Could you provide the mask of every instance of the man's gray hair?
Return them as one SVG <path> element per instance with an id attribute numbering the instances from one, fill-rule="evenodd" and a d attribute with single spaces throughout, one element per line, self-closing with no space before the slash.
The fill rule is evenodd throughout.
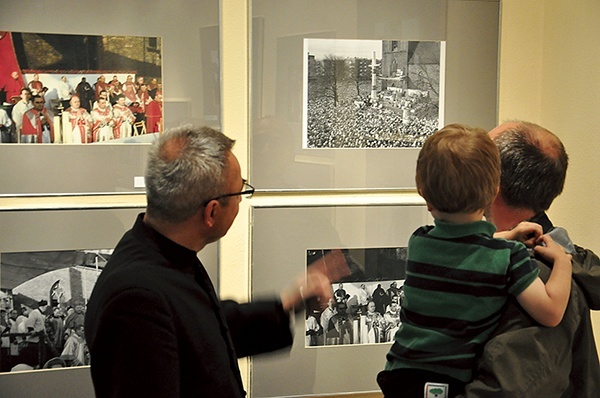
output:
<path id="1" fill-rule="evenodd" d="M 236 142 L 220 132 L 208 127 L 201 127 L 186 125 L 163 132 L 158 141 L 150 150 L 145 179 L 147 194 L 147 212 L 149 216 L 171 223 L 177 223 L 189 219 L 207 201 L 222 194 L 225 184 L 228 153 Z"/>

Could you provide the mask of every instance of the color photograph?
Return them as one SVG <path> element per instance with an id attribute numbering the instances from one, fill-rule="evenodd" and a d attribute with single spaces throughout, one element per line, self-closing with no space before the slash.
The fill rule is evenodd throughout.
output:
<path id="1" fill-rule="evenodd" d="M 17 32 L 0 32 L 0 136 L 2 144 L 68 144 L 152 142 L 163 129 L 162 42 L 160 37 L 75 35 Z"/>

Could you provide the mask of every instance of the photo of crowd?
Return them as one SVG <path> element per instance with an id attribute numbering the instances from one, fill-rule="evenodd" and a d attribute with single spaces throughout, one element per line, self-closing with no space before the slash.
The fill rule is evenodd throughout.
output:
<path id="1" fill-rule="evenodd" d="M 305 327 L 305 347 L 388 343 L 394 341 L 394 336 L 401 323 L 400 312 L 404 296 L 403 285 L 406 273 L 406 248 L 369 248 L 367 249 L 344 249 L 343 252 L 352 273 L 341 281 L 332 284 L 333 296 L 327 303 L 322 303 L 317 300 L 309 300 L 307 305 Z M 325 255 L 329 250 L 307 250 L 307 264 Z"/>
<path id="2" fill-rule="evenodd" d="M 0 259 L 0 372 L 31 370 L 89 365 L 89 354 L 84 335 L 84 319 L 87 301 L 98 276 L 111 255 L 112 249 L 2 253 Z"/>
<path id="3" fill-rule="evenodd" d="M 306 346 L 342 345 L 351 344 L 368 344 L 393 342 L 395 333 L 400 325 L 400 310 L 403 298 L 402 281 L 383 281 L 375 283 L 341 283 L 332 285 L 334 295 L 323 310 L 314 309 L 307 313 L 306 324 Z"/>
<path id="4" fill-rule="evenodd" d="M 439 128 L 441 118 L 440 93 L 442 42 L 413 41 L 304 39 L 304 52 L 307 56 L 305 67 L 303 142 L 305 148 L 406 148 L 421 147 L 425 139 Z"/>
<path id="5" fill-rule="evenodd" d="M 163 100 L 161 38 L 137 37 L 62 35 L 34 33 L 0 32 L 0 142 L 4 144 L 44 143 L 63 144 L 113 143 L 150 142 L 163 128 Z"/>

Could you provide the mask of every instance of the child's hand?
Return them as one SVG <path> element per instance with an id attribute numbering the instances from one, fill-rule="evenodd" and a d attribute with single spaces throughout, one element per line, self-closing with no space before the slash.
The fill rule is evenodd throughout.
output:
<path id="1" fill-rule="evenodd" d="M 566 253 L 562 247 L 553 241 L 554 240 L 547 234 L 539 237 L 537 241 L 538 245 L 534 246 L 534 251 L 546 260 L 553 262 L 552 271 L 545 285 L 539 277 L 517 296 L 517 300 L 521 305 L 533 318 L 544 326 L 553 327 L 558 325 L 561 321 L 568 303 L 571 286 L 572 265 L 571 260 L 571 255 Z"/>
<path id="2" fill-rule="evenodd" d="M 555 265 L 561 262 L 570 264 L 572 256 L 566 253 L 563 247 L 554 242 L 554 240 L 548 235 L 547 234 L 540 236 L 537 240 L 537 244 L 534 248 L 534 252 L 538 254 L 548 261 L 552 261 Z"/>
<path id="3" fill-rule="evenodd" d="M 520 241 L 529 247 L 534 246 L 543 233 L 541 225 L 531 222 L 523 221 L 516 226 L 512 229 L 508 231 L 504 231 L 495 233 L 493 237 L 497 237 L 505 239 Z"/>

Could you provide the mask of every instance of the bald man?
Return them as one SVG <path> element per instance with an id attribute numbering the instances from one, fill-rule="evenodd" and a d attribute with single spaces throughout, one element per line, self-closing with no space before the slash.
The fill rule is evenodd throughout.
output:
<path id="1" fill-rule="evenodd" d="M 467 386 L 465 396 L 470 397 L 598 397 L 600 393 L 600 369 L 590 316 L 590 309 L 600 310 L 600 259 L 591 251 L 573 244 L 565 229 L 553 225 L 546 213 L 553 201 L 563 190 L 568 163 L 568 156 L 560 139 L 550 131 L 538 125 L 527 122 L 516 121 L 502 124 L 488 133 L 500 150 L 501 164 L 501 178 L 499 194 L 486 212 L 486 217 L 501 231 L 511 229 L 520 222 L 527 220 L 540 223 L 544 233 L 548 233 L 572 255 L 573 279 L 569 303 L 562 322 L 555 328 L 542 327 L 525 314 L 523 310 L 515 304 L 510 305 L 494 337 L 486 345 L 479 363 L 475 380 Z M 550 272 L 548 265 L 538 258 L 538 265 L 542 279 L 546 280 Z"/>

